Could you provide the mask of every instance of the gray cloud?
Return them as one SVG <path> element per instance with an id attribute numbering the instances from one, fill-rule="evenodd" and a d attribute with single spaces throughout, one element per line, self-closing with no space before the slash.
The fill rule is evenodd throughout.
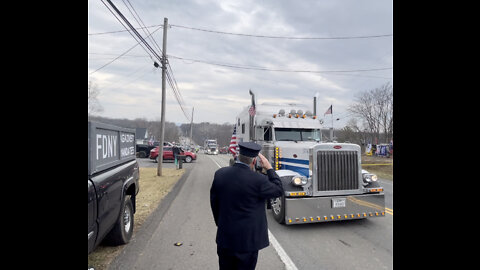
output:
<path id="1" fill-rule="evenodd" d="M 392 1 L 275 1 L 271 0 L 257 1 L 130 1 L 146 25 L 163 24 L 163 18 L 167 17 L 170 24 L 227 32 L 277 36 L 307 36 L 324 37 L 392 34 Z M 195 106 L 194 122 L 208 121 L 218 123 L 233 122 L 237 113 L 249 103 L 248 89 L 254 90 L 259 102 L 280 101 L 289 101 L 301 102 L 311 106 L 314 94 L 318 93 L 318 106 L 320 114 L 333 103 L 334 113 L 343 113 L 359 92 L 377 87 L 390 80 L 376 77 L 393 78 L 393 70 L 347 73 L 292 73 L 236 69 L 171 58 L 170 62 L 181 93 L 189 111 Z M 247 37 L 209 33 L 174 27 L 168 29 L 167 55 L 222 63 L 290 70 L 350 70 L 389 67 L 393 66 L 392 37 L 368 39 L 333 40 L 290 40 Z M 97 83 L 100 90 L 99 100 L 104 108 L 102 115 L 109 117 L 158 119 L 160 115 L 161 89 L 161 70 L 153 68 L 153 61 L 148 57 L 123 57 L 91 75 L 88 79 Z M 127 32 L 113 34 L 89 36 L 89 74 L 107 62 L 106 57 L 114 58 L 137 43 Z M 101 2 L 89 0 L 89 33 L 125 30 Z M 187 122 L 169 86 L 167 86 L 167 120 L 182 123 Z M 137 28 L 137 23 L 121 1 L 112 1 Z M 148 54 L 138 46 L 128 54 L 139 56 Z M 152 35 L 160 46 L 162 42 L 162 29 Z M 334 125 L 347 123 L 343 119 Z"/>

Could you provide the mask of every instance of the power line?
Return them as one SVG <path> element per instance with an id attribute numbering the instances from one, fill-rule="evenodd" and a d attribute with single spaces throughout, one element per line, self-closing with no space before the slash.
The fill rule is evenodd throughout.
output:
<path id="1" fill-rule="evenodd" d="M 122 0 L 127 8 L 130 12 L 139 25 L 142 26 L 141 28 L 144 33 L 145 33 L 146 37 L 150 39 L 154 44 L 159 51 L 163 51 L 160 48 L 160 47 L 156 41 L 150 33 L 150 32 L 146 26 L 145 25 L 143 21 L 136 11 L 132 4 L 131 4 L 129 0 L 126 0 L 132 9 L 134 11 L 132 12 L 128 6 L 125 2 L 125 0 Z M 133 13 L 134 13 L 135 13 L 138 18 L 138 21 L 137 19 Z"/>
<path id="2" fill-rule="evenodd" d="M 135 37 L 129 30 L 129 32 L 135 40 L 140 39 L 139 44 L 143 43 L 146 47 L 141 47 L 150 55 L 149 50 L 153 54 L 155 58 L 161 62 L 167 62 L 167 57 L 160 48 L 158 48 L 163 56 L 161 58 L 159 55 L 148 43 L 138 32 L 128 20 L 118 9 L 110 0 L 106 0 L 108 2 L 121 18 L 128 26 L 137 37 Z M 189 118 L 185 111 L 183 98 L 181 95 L 175 80 L 173 76 L 173 71 L 170 66 L 170 70 L 166 69 L 166 76 L 171 87 L 173 91 L 175 97 L 186 117 L 189 121 Z M 139 18 L 138 21 L 130 8 L 128 8 L 127 4 L 123 1 L 137 22 L 142 26 L 143 22 L 140 17 L 136 12 L 129 2 L 130 5 Z M 101 0 L 102 2 L 125 28 L 128 29 L 118 18 L 110 9 L 104 2 L 104 0 Z M 155 41 L 153 38 L 153 42 L 159 47 Z M 156 63 L 153 59 L 152 60 Z"/>
<path id="3" fill-rule="evenodd" d="M 122 30 L 114 31 L 104 32 L 92 33 L 88 34 L 89 36 L 98 35 L 112 34 L 117 33 L 128 32 L 132 31 L 127 29 L 128 30 Z M 160 24 L 161 25 L 153 25 L 144 27 L 134 28 L 137 30 L 145 28 L 162 27 L 164 26 Z"/>
<path id="4" fill-rule="evenodd" d="M 212 30 L 197 28 L 171 24 L 170 26 L 180 28 L 199 31 L 211 33 L 242 36 L 259 38 L 282 39 L 305 40 L 329 40 L 352 39 L 361 39 L 374 38 L 389 37 L 394 35 L 392 34 L 373 35 L 359 36 L 351 36 L 329 37 L 299 37 L 277 36 L 258 35 L 238 33 L 227 32 Z"/>
<path id="5" fill-rule="evenodd" d="M 244 66 L 236 64 L 222 63 L 215 62 L 203 60 L 187 58 L 171 55 L 168 56 L 171 58 L 185 60 L 201 63 L 219 66 L 226 67 L 241 69 L 253 70 L 270 71 L 282 72 L 303 73 L 339 73 L 362 72 L 377 71 L 388 70 L 393 69 L 393 67 L 377 68 L 366 69 L 344 70 L 325 70 L 321 71 L 317 70 L 296 70 L 278 69 L 274 69 L 263 67 L 248 66 Z"/>
<path id="6" fill-rule="evenodd" d="M 133 49 L 138 45 L 139 45 L 141 41 L 138 41 L 136 44 L 123 53 L 113 59 L 100 67 L 94 71 L 88 74 L 90 75 L 98 71 L 112 63 L 129 52 Z M 150 34 L 152 34 L 162 28 L 160 27 L 159 27 Z M 152 58 L 150 54 L 149 55 L 147 51 L 147 53 L 151 59 Z"/>
<path id="7" fill-rule="evenodd" d="M 169 26 L 180 28 L 211 33 L 240 36 L 261 38 L 280 39 L 303 40 L 329 40 L 362 39 L 377 38 L 390 37 L 394 35 L 392 34 L 369 35 L 361 36 L 349 36 L 327 37 L 301 37 L 277 36 L 259 35 L 238 33 L 228 32 L 213 30 L 191 27 L 178 25 L 171 25 Z M 125 32 L 131 30 L 119 30 L 117 31 L 102 32 L 96 33 L 87 34 L 91 36 L 94 35 L 98 35 L 111 34 Z M 158 26 L 164 26 L 162 25 L 153 25 L 137 28 L 135 29 L 143 29 L 150 28 Z"/>
<path id="8" fill-rule="evenodd" d="M 131 33 L 129 32 L 135 40 L 140 39 L 141 43 L 142 43 L 148 48 L 146 49 L 142 46 L 149 55 L 151 54 L 147 51 L 150 51 L 160 62 L 162 58 L 158 55 L 158 54 L 138 32 L 128 20 L 118 9 L 111 1 L 112 0 L 105 0 L 108 1 L 108 2 L 121 18 L 128 26 L 137 37 L 136 37 Z M 128 29 L 122 22 L 121 24 L 127 29 Z M 106 5 L 103 0 L 101 0 L 105 5 L 106 7 Z M 113 13 L 109 7 L 109 10 Z M 118 19 L 114 13 L 114 16 Z"/>

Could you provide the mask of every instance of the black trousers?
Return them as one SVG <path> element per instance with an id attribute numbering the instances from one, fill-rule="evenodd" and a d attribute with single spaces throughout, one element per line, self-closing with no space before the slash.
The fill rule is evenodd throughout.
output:
<path id="1" fill-rule="evenodd" d="M 258 257 L 258 250 L 254 252 L 250 252 L 244 253 L 237 252 L 227 249 L 221 248 L 217 246 L 217 252 L 219 259 L 219 270 L 254 270 L 256 266 Z"/>

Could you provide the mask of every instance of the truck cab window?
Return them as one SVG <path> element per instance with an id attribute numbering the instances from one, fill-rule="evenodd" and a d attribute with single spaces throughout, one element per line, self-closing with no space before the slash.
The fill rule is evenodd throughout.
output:
<path id="1" fill-rule="evenodd" d="M 242 131 L 241 129 L 243 135 L 245 132 L 245 126 L 244 122 L 241 126 Z"/>
<path id="2" fill-rule="evenodd" d="M 307 129 L 285 128 L 275 128 L 275 136 L 277 141 L 321 141 L 320 130 L 316 129 Z"/>

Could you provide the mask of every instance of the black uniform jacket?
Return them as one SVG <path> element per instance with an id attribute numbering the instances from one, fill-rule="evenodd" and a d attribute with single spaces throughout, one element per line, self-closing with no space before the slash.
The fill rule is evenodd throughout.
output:
<path id="1" fill-rule="evenodd" d="M 267 170 L 267 176 L 253 171 L 244 164 L 235 163 L 234 166 L 224 167 L 216 171 L 210 192 L 210 197 L 211 207 L 217 228 L 216 242 L 217 246 L 239 252 L 251 252 L 259 250 L 268 246 L 269 244 L 267 222 L 265 210 L 265 199 L 279 197 L 283 194 L 283 189 L 280 178 L 273 169 Z"/>

